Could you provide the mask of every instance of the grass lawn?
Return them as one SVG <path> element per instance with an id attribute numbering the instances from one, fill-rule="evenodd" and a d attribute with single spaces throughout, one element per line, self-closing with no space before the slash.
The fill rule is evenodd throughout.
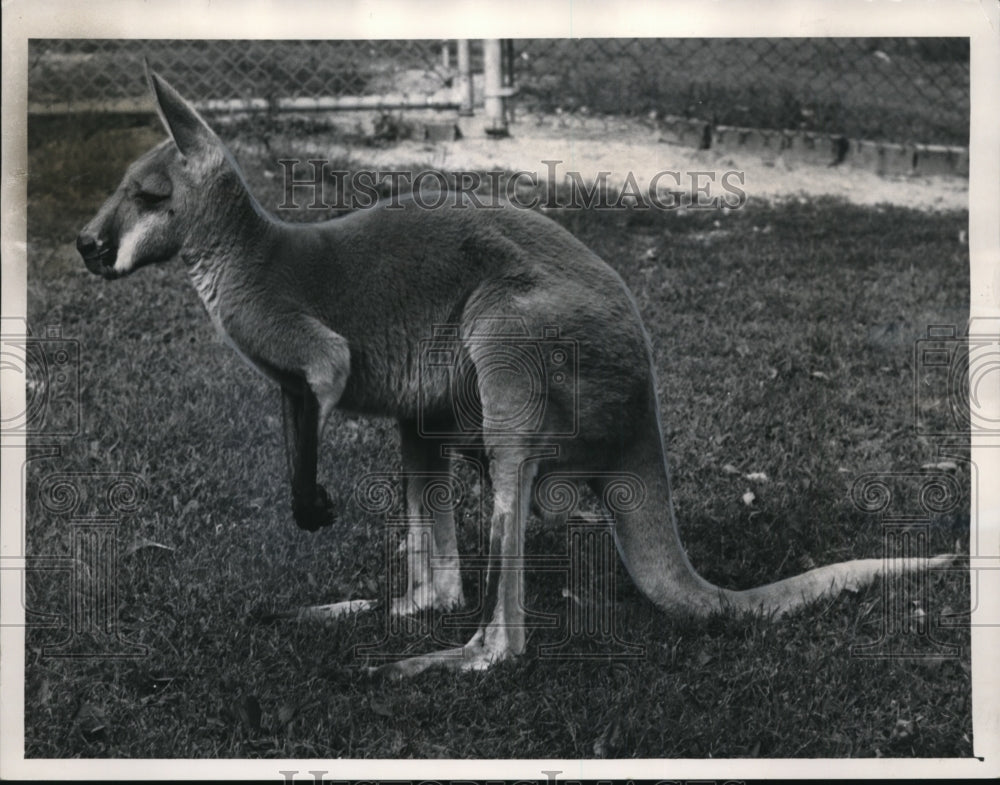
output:
<path id="1" fill-rule="evenodd" d="M 573 640 L 581 660 L 540 656 L 539 647 L 562 640 L 574 602 L 562 572 L 528 574 L 526 605 L 556 618 L 556 626 L 531 630 L 526 656 L 479 675 L 430 672 L 400 684 L 377 684 L 363 674 L 365 644 L 393 653 L 434 649 L 426 630 L 390 630 L 377 612 L 324 628 L 257 621 L 259 612 L 382 594 L 387 591 L 387 524 L 354 501 L 353 485 L 368 473 L 399 471 L 398 442 L 393 422 L 335 416 L 322 446 L 320 478 L 342 505 L 342 525 L 308 535 L 293 524 L 280 429 L 279 394 L 217 338 L 179 262 L 149 269 L 111 285 L 87 273 L 72 246 L 76 233 L 118 182 L 126 164 L 161 135 L 144 124 L 100 132 L 81 123 L 72 132 L 57 125 L 31 128 L 29 204 L 29 317 L 35 331 L 60 324 L 64 337 L 80 340 L 81 430 L 58 454 L 28 463 L 27 547 L 32 556 L 67 557 L 71 542 L 69 522 L 38 503 L 39 489 L 51 475 L 72 472 L 131 473 L 146 483 L 149 498 L 118 526 L 118 626 L 124 637 L 149 649 L 136 659 L 55 658 L 42 651 L 66 637 L 66 629 L 27 629 L 25 746 L 28 757 L 578 758 L 971 756 L 971 692 L 967 630 L 936 628 L 937 617 L 969 608 L 968 583 L 960 574 L 932 576 L 923 606 L 906 605 L 904 621 L 931 620 L 934 640 L 906 638 L 907 651 L 933 655 L 949 643 L 956 655 L 876 659 L 852 656 L 850 647 L 880 640 L 888 611 L 879 586 L 810 607 L 779 623 L 754 618 L 670 619 L 644 601 L 615 562 L 612 594 L 596 601 L 613 618 L 616 640 Z M 748 183 L 749 204 L 736 212 L 574 211 L 552 214 L 619 271 L 636 296 L 652 342 L 682 538 L 698 571 L 714 582 L 738 589 L 765 583 L 822 563 L 882 555 L 882 522 L 851 502 L 851 486 L 866 473 L 916 473 L 940 456 L 913 428 L 914 341 L 931 325 L 963 320 L 968 296 L 968 253 L 958 239 L 968 215 L 860 208 L 829 200 L 757 204 Z M 922 514 L 914 476 L 894 478 L 902 511 L 926 519 L 932 553 L 967 547 L 970 469 L 957 457 L 961 501 L 943 513 Z M 26 598 L 31 611 L 63 613 L 70 584 L 64 573 L 30 572 Z M 267 207 L 280 202 L 280 182 L 264 173 L 294 149 L 239 156 L 256 194 Z M 468 491 L 459 518 L 463 553 L 478 548 L 480 488 L 464 474 Z M 565 553 L 566 534 L 532 521 L 526 542 L 531 553 Z M 432 633 L 461 643 L 472 631 L 437 617 Z M 474 608 L 479 580 L 469 571 L 465 590 Z M 623 658 L 624 643 L 638 646 L 642 656 Z"/>

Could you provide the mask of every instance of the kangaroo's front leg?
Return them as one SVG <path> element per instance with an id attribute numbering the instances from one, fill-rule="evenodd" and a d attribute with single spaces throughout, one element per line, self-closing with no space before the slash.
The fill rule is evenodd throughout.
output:
<path id="1" fill-rule="evenodd" d="M 349 354 L 343 338 L 318 325 L 307 323 L 312 329 L 303 330 L 316 354 L 303 360 L 301 373 L 282 380 L 282 407 L 285 442 L 291 486 L 293 514 L 299 527 L 311 532 L 335 522 L 332 502 L 327 492 L 317 481 L 318 444 L 326 421 L 339 400 L 345 386 L 349 369 Z"/>
<path id="2" fill-rule="evenodd" d="M 313 531 L 332 524 L 335 520 L 332 502 L 326 490 L 316 479 L 318 455 L 319 406 L 316 396 L 304 381 L 297 389 L 290 385 L 282 388 L 282 409 L 287 458 L 291 487 L 293 515 L 298 526 L 308 531 Z"/>

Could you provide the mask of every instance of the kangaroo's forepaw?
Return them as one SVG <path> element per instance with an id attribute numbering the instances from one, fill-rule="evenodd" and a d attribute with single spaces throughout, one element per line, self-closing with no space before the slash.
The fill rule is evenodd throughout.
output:
<path id="1" fill-rule="evenodd" d="M 317 485 L 314 499 L 309 502 L 293 499 L 293 515 L 298 526 L 304 530 L 312 532 L 324 527 L 332 525 L 336 519 L 334 508 L 331 498 L 323 486 Z"/>

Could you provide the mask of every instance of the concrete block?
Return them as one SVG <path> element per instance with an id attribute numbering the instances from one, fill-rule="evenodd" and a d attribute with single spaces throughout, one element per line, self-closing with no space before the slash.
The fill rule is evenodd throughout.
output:
<path id="1" fill-rule="evenodd" d="M 814 165 L 827 166 L 835 162 L 838 158 L 837 150 L 832 135 L 806 131 L 789 131 L 784 134 L 785 146 L 781 155 L 787 160 Z"/>
<path id="2" fill-rule="evenodd" d="M 727 126 L 718 126 L 713 130 L 712 143 L 712 149 L 724 153 L 731 154 L 750 153 L 761 157 L 767 160 L 773 160 L 778 156 L 783 148 L 782 141 L 782 132 L 772 130 Z"/>
<path id="3" fill-rule="evenodd" d="M 881 161 L 880 143 L 867 140 L 850 140 L 844 163 L 851 166 L 864 169 L 878 173 Z"/>
<path id="4" fill-rule="evenodd" d="M 712 130 L 708 122 L 696 119 L 669 116 L 663 119 L 661 128 L 663 141 L 704 150 L 711 145 L 712 135 Z"/>
<path id="5" fill-rule="evenodd" d="M 915 147 L 911 145 L 888 143 L 884 143 L 879 146 L 881 152 L 878 173 L 892 175 L 912 175 L 915 153 Z"/>
<path id="6" fill-rule="evenodd" d="M 723 125 L 719 125 L 712 128 L 711 149 L 715 150 L 722 153 L 733 153 L 739 151 L 737 128 Z"/>
<path id="7" fill-rule="evenodd" d="M 757 154 L 777 154 L 780 142 L 780 132 L 763 129 L 740 129 L 739 139 L 741 147 L 747 151 Z"/>
<path id="8" fill-rule="evenodd" d="M 915 151 L 915 171 L 921 175 L 968 175 L 968 150 L 963 148 L 938 145 L 917 145 Z"/>
<path id="9" fill-rule="evenodd" d="M 424 125 L 423 137 L 426 141 L 433 142 L 439 142 L 454 141 L 461 138 L 461 132 L 456 123 L 428 123 Z"/>

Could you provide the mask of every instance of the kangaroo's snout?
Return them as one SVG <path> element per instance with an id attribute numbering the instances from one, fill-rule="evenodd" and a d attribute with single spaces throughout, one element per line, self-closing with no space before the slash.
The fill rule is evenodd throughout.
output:
<path id="1" fill-rule="evenodd" d="M 107 278 L 115 277 L 114 265 L 117 257 L 117 252 L 116 248 L 102 241 L 84 229 L 78 236 L 76 242 L 77 249 L 90 272 L 101 275 Z"/>

